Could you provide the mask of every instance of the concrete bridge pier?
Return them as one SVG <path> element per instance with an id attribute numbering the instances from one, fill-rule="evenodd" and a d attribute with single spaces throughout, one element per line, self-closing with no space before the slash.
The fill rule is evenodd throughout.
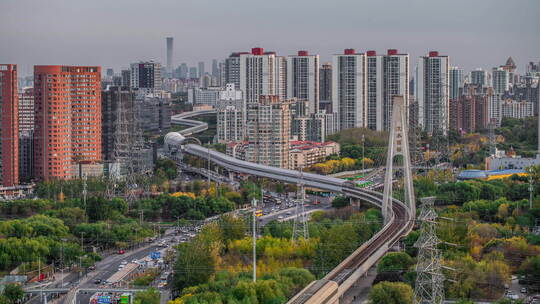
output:
<path id="1" fill-rule="evenodd" d="M 360 208 L 361 204 L 361 200 L 359 199 L 360 198 L 350 197 L 350 202 L 351 206 L 358 208 Z"/>

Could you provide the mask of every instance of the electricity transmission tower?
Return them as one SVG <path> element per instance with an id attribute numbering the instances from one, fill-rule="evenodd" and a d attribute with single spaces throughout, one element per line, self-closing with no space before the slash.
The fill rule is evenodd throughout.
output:
<path id="1" fill-rule="evenodd" d="M 119 175 L 122 176 L 125 183 L 125 197 L 130 206 L 136 199 L 136 191 L 137 187 L 136 173 L 144 171 L 142 157 L 143 144 L 141 131 L 139 127 L 139 116 L 137 112 L 137 108 L 133 99 L 128 102 L 127 100 L 118 100 L 116 110 L 116 126 L 114 132 L 114 156 L 115 162 L 119 164 Z M 113 178 L 112 183 L 116 182 Z"/>
<path id="2" fill-rule="evenodd" d="M 295 215 L 293 221 L 293 228 L 292 241 L 295 241 L 302 237 L 305 239 L 309 239 L 308 220 L 307 215 L 306 215 L 304 206 L 305 198 L 305 193 L 303 177 L 303 171 L 301 167 L 299 171 L 300 173 L 300 179 L 298 183 L 298 195 L 295 205 Z"/>
<path id="3" fill-rule="evenodd" d="M 418 219 L 421 223 L 420 237 L 413 246 L 419 248 L 418 261 L 416 268 L 417 275 L 414 293 L 413 304 L 442 304 L 444 301 L 444 277 L 441 270 L 440 255 L 437 246 L 440 242 L 436 234 L 436 223 L 437 215 L 434 209 L 434 205 L 435 197 L 428 197 L 419 199 L 422 203 Z"/>

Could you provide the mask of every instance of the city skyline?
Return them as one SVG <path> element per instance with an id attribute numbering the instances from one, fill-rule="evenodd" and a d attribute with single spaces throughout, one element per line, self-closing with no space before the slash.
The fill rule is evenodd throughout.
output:
<path id="1" fill-rule="evenodd" d="M 452 64 L 468 71 L 479 67 L 487 69 L 503 64 L 508 56 L 514 57 L 520 72 L 529 61 L 535 61 L 540 45 L 535 30 L 540 27 L 540 20 L 534 16 L 540 8 L 540 2 L 527 0 L 514 1 L 488 0 L 469 2 L 460 0 L 449 3 L 434 3 L 424 0 L 417 0 L 406 3 L 390 0 L 373 3 L 343 1 L 323 3 L 300 1 L 291 3 L 280 0 L 255 5 L 243 0 L 234 1 L 234 5 L 219 2 L 185 1 L 181 4 L 163 0 L 155 2 L 153 11 L 159 11 L 160 15 L 148 16 L 145 1 L 116 1 L 112 3 L 101 1 L 75 4 L 64 0 L 55 0 L 44 3 L 29 0 L 15 1 L 8 0 L 0 4 L 0 25 L 4 30 L 0 37 L 9 48 L 0 48 L 0 59 L 19 64 L 19 75 L 28 76 L 32 74 L 32 66 L 41 64 L 96 65 L 111 67 L 118 71 L 133 62 L 152 59 L 165 65 L 166 61 L 165 37 L 173 37 L 176 41 L 173 56 L 173 68 L 185 62 L 194 67 L 200 60 L 208 63 L 215 58 L 222 60 L 234 51 L 247 51 L 256 46 L 275 51 L 280 55 L 294 55 L 300 49 L 321 56 L 321 63 L 331 61 L 331 56 L 346 48 L 353 48 L 360 52 L 375 50 L 379 52 L 394 48 L 411 55 L 411 67 L 415 66 L 420 56 L 434 49 L 452 57 Z M 260 11 L 275 18 L 259 19 Z M 390 6 L 393 10 L 384 14 L 372 13 L 385 11 Z M 56 20 L 48 17 L 52 15 L 63 16 Z M 285 6 L 288 10 L 278 10 Z"/>

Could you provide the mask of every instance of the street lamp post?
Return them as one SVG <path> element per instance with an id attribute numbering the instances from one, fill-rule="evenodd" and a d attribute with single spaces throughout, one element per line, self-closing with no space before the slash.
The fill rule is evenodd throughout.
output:
<path id="1" fill-rule="evenodd" d="M 533 207 L 533 170 L 531 166 L 528 171 L 529 171 L 529 205 L 529 209 L 532 209 Z"/>
<path id="2" fill-rule="evenodd" d="M 252 235 L 253 255 L 253 282 L 256 282 L 256 233 L 256 213 L 257 201 L 254 197 L 252 200 L 253 214 L 253 219 L 252 228 L 253 230 Z"/>

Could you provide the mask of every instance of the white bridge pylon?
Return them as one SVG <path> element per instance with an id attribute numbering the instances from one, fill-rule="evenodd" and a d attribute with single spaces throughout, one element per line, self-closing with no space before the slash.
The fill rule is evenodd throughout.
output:
<path id="1" fill-rule="evenodd" d="M 386 224 L 392 216 L 392 193 L 393 167 L 394 157 L 398 155 L 403 155 L 404 184 L 405 196 L 404 204 L 409 207 L 409 211 L 412 217 L 410 218 L 415 218 L 415 203 L 413 185 L 408 138 L 408 121 L 403 96 L 393 96 L 393 103 L 391 127 L 389 136 L 388 149 L 383 195 L 382 214 Z"/>

